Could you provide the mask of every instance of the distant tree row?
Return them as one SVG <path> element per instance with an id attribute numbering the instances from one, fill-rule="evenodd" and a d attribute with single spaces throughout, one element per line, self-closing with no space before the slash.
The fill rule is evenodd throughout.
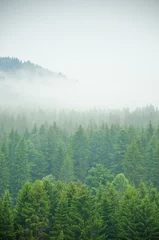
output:
<path id="1" fill-rule="evenodd" d="M 106 123 L 110 126 L 111 125 L 120 125 L 124 127 L 128 127 L 128 126 L 132 125 L 136 127 L 146 127 L 150 121 L 155 127 L 159 125 L 159 110 L 152 105 L 142 108 L 138 108 L 132 111 L 127 108 L 120 110 L 114 110 L 94 109 L 96 108 L 83 111 L 78 111 L 73 109 L 71 110 L 64 110 L 52 109 L 50 102 L 49 109 L 32 109 L 14 108 L 0 107 L 0 139 L 6 134 L 10 132 L 12 128 L 17 129 L 20 133 L 24 133 L 24 132 L 27 127 L 30 131 L 36 123 L 37 127 L 44 123 L 51 125 L 55 121 L 58 125 L 58 126 L 68 132 L 75 132 L 80 124 L 85 129 L 92 127 L 93 128 L 99 127 Z"/>

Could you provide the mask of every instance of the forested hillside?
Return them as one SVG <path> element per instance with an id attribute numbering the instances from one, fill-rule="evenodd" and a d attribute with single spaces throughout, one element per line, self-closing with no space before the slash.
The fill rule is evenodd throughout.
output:
<path id="1" fill-rule="evenodd" d="M 28 77 L 28 76 L 32 79 L 34 79 L 36 77 L 41 77 L 46 78 L 44 77 L 57 78 L 61 78 L 66 79 L 66 76 L 61 73 L 56 73 L 42 67 L 29 61 L 22 61 L 17 58 L 5 57 L 0 57 L 0 79 L 7 79 L 9 76 L 13 78 L 19 78 L 22 80 L 25 76 Z M 23 72 L 23 76 L 22 74 Z"/>
<path id="2" fill-rule="evenodd" d="M 66 111 L 52 115 L 47 119 L 45 114 L 42 114 L 44 118 L 42 123 L 35 121 L 37 112 L 32 111 L 32 122 L 30 117 L 20 114 L 16 117 L 6 111 L 1 112 L 0 122 L 1 126 L 0 157 L 0 239 L 108 239 L 159 239 L 159 233 L 159 125 L 158 110 L 151 106 L 144 109 L 138 109 L 130 113 L 127 109 L 127 115 L 109 113 L 106 120 L 104 111 L 94 112 L 85 112 L 72 115 Z M 142 115 L 147 117 L 142 125 Z M 122 118 L 122 123 L 116 120 Z M 67 124 L 63 123 L 64 118 Z M 129 114 L 133 114 L 128 118 Z"/>

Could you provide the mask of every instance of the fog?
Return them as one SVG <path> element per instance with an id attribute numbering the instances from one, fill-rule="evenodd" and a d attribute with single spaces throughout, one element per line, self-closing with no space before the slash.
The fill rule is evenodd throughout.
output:
<path id="1" fill-rule="evenodd" d="M 152 104 L 159 107 L 158 92 L 159 69 L 158 65 L 159 59 L 159 2 L 154 0 L 144 1 L 141 0 L 127 1 L 122 0 L 80 1 L 63 0 L 55 1 L 48 0 L 44 1 L 2 0 L 0 3 L 0 29 L 1 33 L 0 44 L 0 52 L 1 56 L 6 56 L 17 57 L 23 60 L 29 60 L 34 63 L 49 69 L 54 72 L 61 72 L 67 76 L 66 81 L 52 81 L 46 77 L 43 80 L 36 78 L 32 81 L 28 81 L 28 75 L 21 76 L 21 81 L 17 80 L 14 75 L 6 77 L 5 81 L 0 81 L 0 105 L 15 105 L 69 108 L 83 109 L 96 107 L 101 108 L 119 108 L 128 107 L 132 108 L 144 106 L 148 104 Z M 78 79 L 72 81 L 68 79 Z"/>
<path id="2" fill-rule="evenodd" d="M 60 109 L 66 108 L 71 110 L 73 108 L 79 110 L 91 108 L 98 108 L 109 109 L 129 107 L 131 110 L 135 107 L 141 107 L 146 105 L 144 104 L 152 104 L 155 106 L 159 105 L 156 99 L 158 89 L 153 90 L 154 98 L 152 98 L 151 86 L 149 86 L 149 94 L 144 92 L 144 86 L 142 90 L 135 87 L 131 87 L 130 91 L 124 90 L 120 91 L 120 86 L 116 85 L 115 88 L 103 88 L 103 85 L 99 85 L 97 90 L 92 84 L 68 79 L 62 80 L 58 78 L 53 80 L 49 78 L 45 77 L 41 78 L 35 78 L 31 80 L 23 75 L 23 77 L 17 78 L 11 76 L 9 77 L 7 76 L 4 81 L 0 81 L 0 87 L 1 91 L 0 98 L 0 106 L 6 106 L 19 107 L 36 108 L 40 107 L 49 109 L 53 108 Z"/>

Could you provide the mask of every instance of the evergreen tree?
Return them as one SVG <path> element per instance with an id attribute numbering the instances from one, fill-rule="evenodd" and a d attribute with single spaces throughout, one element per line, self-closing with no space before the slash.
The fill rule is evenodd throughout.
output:
<path id="1" fill-rule="evenodd" d="M 99 207 L 100 214 L 102 218 L 103 223 L 102 234 L 104 234 L 105 238 L 103 239 L 116 239 L 117 235 L 117 228 L 118 224 L 117 220 L 118 206 L 119 206 L 117 194 L 112 184 L 108 184 L 110 185 L 106 188 L 104 188 L 101 194 L 102 195 L 98 195 L 100 202 L 100 209 Z"/>
<path id="2" fill-rule="evenodd" d="M 110 171 L 101 164 L 96 164 L 96 167 L 92 167 L 88 172 L 88 175 L 86 179 L 86 182 L 90 187 L 95 189 L 96 188 L 100 186 L 98 185 L 102 185 L 101 184 L 105 186 L 111 181 L 113 180 L 113 176 Z"/>
<path id="3" fill-rule="evenodd" d="M 125 175 L 121 173 L 121 174 L 116 175 L 116 176 L 112 182 L 112 184 L 117 192 L 120 199 L 122 197 L 125 191 L 128 186 L 128 182 L 129 183 L 125 176 L 123 176 Z"/>
<path id="4" fill-rule="evenodd" d="M 72 140 L 72 154 L 74 162 L 75 172 L 76 179 L 81 179 L 79 180 L 84 181 L 87 173 L 88 167 L 88 142 L 87 137 L 85 133 L 83 128 L 80 125 L 78 129 L 75 133 Z"/>
<path id="5" fill-rule="evenodd" d="M 159 235 L 158 224 L 158 216 L 159 212 L 155 202 L 151 202 L 148 194 L 144 186 L 140 186 L 142 187 L 137 191 L 131 187 L 128 188 L 122 201 L 121 204 L 119 228 L 119 235 L 120 239 L 144 239 L 142 240 L 148 239 L 146 240 L 158 239 Z"/>
<path id="6" fill-rule="evenodd" d="M 14 235 L 13 222 L 14 221 L 13 216 L 13 212 L 11 198 L 9 193 L 8 190 L 6 190 L 2 198 L 0 198 L 0 239 L 8 239 L 12 240 L 14 239 Z"/>
<path id="7" fill-rule="evenodd" d="M 154 150 L 151 162 L 151 173 L 152 171 L 151 177 L 151 181 L 155 188 L 156 187 L 159 191 L 159 143 L 158 140 L 155 146 L 154 145 Z"/>
<path id="8" fill-rule="evenodd" d="M 66 149 L 63 142 L 60 142 L 59 146 L 54 157 L 53 158 L 52 162 L 53 164 L 52 174 L 56 177 L 56 179 L 60 180 L 60 171 L 65 158 L 67 153 L 66 150 Z"/>
<path id="9" fill-rule="evenodd" d="M 136 140 L 133 140 L 131 144 L 128 148 L 125 154 L 124 160 L 122 164 L 123 165 L 124 173 L 126 177 L 130 182 L 131 183 L 136 185 L 134 186 L 139 186 L 140 184 L 144 179 L 144 172 L 143 159 L 138 147 Z"/>
<path id="10" fill-rule="evenodd" d="M 146 153 L 145 166 L 146 181 L 149 186 L 150 186 L 153 181 L 153 177 L 154 179 L 153 175 L 154 163 L 153 159 L 154 161 L 154 155 L 156 143 L 156 137 L 154 136 L 152 136 L 151 139 L 148 144 Z"/>
<path id="11" fill-rule="evenodd" d="M 9 188 L 9 173 L 7 161 L 5 156 L 4 153 L 0 152 L 0 196 L 2 196 L 5 191 L 5 190 Z"/>
<path id="12" fill-rule="evenodd" d="M 56 210 L 55 208 L 54 223 L 52 232 L 52 236 L 51 238 L 52 240 L 61 239 L 63 237 L 65 239 L 70 239 L 70 237 L 68 233 L 69 226 L 68 223 L 68 213 L 69 209 L 68 208 L 68 204 L 66 192 L 67 191 L 63 190 L 60 195 L 60 198 L 57 205 Z"/>
<path id="13" fill-rule="evenodd" d="M 44 188 L 44 185 L 42 181 L 37 180 L 32 186 L 28 183 L 27 182 L 19 193 L 17 200 L 15 211 L 15 217 L 17 233 L 17 236 L 21 236 L 25 238 L 31 237 L 34 239 L 47 239 L 47 235 L 46 233 L 48 229 L 48 220 L 50 204 L 48 197 Z"/>
<path id="14" fill-rule="evenodd" d="M 18 192 L 19 189 L 23 186 L 26 181 L 30 179 L 30 167 L 28 163 L 27 147 L 25 139 L 22 137 L 21 137 L 17 146 L 15 150 L 15 153 L 14 158 L 11 167 L 10 177 L 11 183 L 11 194 L 13 198 L 15 197 Z"/>
<path id="15" fill-rule="evenodd" d="M 64 159 L 61 167 L 60 174 L 60 180 L 67 183 L 74 180 L 74 171 L 73 160 L 67 155 L 69 154 L 67 154 Z"/>
<path id="16" fill-rule="evenodd" d="M 68 217 L 69 221 L 68 235 L 69 237 L 65 239 L 88 239 L 92 240 L 99 239 L 104 239 L 102 232 L 101 234 L 102 226 L 102 220 L 96 207 L 95 200 L 93 196 L 92 197 L 90 192 L 85 185 L 81 185 L 79 182 L 76 186 L 70 205 L 69 213 Z"/>
<path id="17" fill-rule="evenodd" d="M 117 139 L 117 143 L 115 145 L 114 154 L 112 154 L 112 160 L 111 169 L 112 171 L 115 175 L 123 172 L 123 167 L 122 162 L 124 159 L 125 153 L 127 150 L 129 142 L 129 139 L 127 131 L 123 129 L 121 129 L 118 134 Z"/>

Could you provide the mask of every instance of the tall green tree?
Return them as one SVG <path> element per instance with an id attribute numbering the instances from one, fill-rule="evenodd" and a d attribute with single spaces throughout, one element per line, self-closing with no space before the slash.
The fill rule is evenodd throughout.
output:
<path id="1" fill-rule="evenodd" d="M 72 141 L 72 156 L 74 161 L 75 173 L 76 179 L 78 179 L 82 181 L 84 181 L 87 174 L 88 166 L 88 140 L 85 132 L 81 125 L 79 127 L 73 136 Z"/>
<path id="2" fill-rule="evenodd" d="M 142 239 L 140 240 L 149 239 L 147 240 L 157 239 L 159 234 L 158 227 L 158 209 L 155 202 L 153 201 L 151 202 L 148 194 L 143 187 L 143 185 L 137 192 L 137 190 L 129 186 L 121 202 L 120 208 L 119 225 L 119 231 L 118 233 L 119 239 L 135 239 Z"/>
<path id="3" fill-rule="evenodd" d="M 7 189 L 2 197 L 1 199 L 0 197 L 0 239 L 6 239 L 10 240 L 14 239 L 14 235 L 13 220 L 14 222 L 13 215 L 13 211 L 11 198 L 9 193 Z"/>
<path id="4" fill-rule="evenodd" d="M 4 153 L 0 152 L 0 196 L 2 196 L 5 191 L 5 190 L 9 188 L 9 171 L 6 157 L 5 157 Z"/>
<path id="5" fill-rule="evenodd" d="M 135 140 L 134 139 L 128 148 L 125 154 L 125 155 L 124 159 L 122 163 L 124 171 L 124 174 L 126 177 L 130 182 L 131 183 L 136 185 L 134 186 L 139 186 L 142 181 L 144 181 L 145 176 L 144 176 L 143 172 L 144 173 L 143 159 L 138 147 L 137 141 Z"/>
<path id="6" fill-rule="evenodd" d="M 112 158 L 111 169 L 112 171 L 115 175 L 123 172 L 123 167 L 122 162 L 124 159 L 125 153 L 127 150 L 129 143 L 129 137 L 127 131 L 125 129 L 121 129 L 118 134 L 117 137 L 117 141 L 114 148 L 114 153 L 112 154 Z"/>
<path id="7" fill-rule="evenodd" d="M 27 147 L 25 139 L 22 137 L 21 137 L 16 147 L 13 161 L 12 162 L 10 174 L 10 180 L 11 180 L 10 184 L 11 190 L 11 194 L 13 198 L 17 195 L 18 192 L 27 180 L 30 180 L 30 167 L 28 162 Z"/>
<path id="8" fill-rule="evenodd" d="M 69 183 L 69 182 L 74 180 L 74 169 L 73 160 L 71 158 L 67 153 L 62 163 L 60 171 L 60 180 L 64 182 Z"/>
<path id="9" fill-rule="evenodd" d="M 17 236 L 25 238 L 42 239 L 48 239 L 47 236 L 48 224 L 49 224 L 48 220 L 50 204 L 49 199 L 44 188 L 44 185 L 42 181 L 37 180 L 32 186 L 30 183 L 26 183 L 22 189 L 21 189 L 17 198 L 17 201 L 15 209 L 15 219 L 17 232 Z"/>
<path id="10" fill-rule="evenodd" d="M 154 145 L 154 150 L 153 155 L 151 160 L 150 158 L 151 164 L 151 181 L 155 188 L 156 187 L 159 191 L 159 141 L 157 141 L 155 147 Z"/>

